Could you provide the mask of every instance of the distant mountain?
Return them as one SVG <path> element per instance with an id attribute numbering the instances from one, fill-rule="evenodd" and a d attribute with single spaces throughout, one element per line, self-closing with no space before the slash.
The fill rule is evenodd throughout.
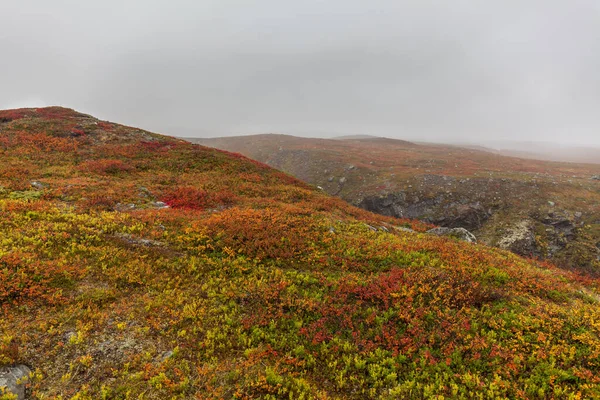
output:
<path id="1" fill-rule="evenodd" d="M 334 137 L 331 139 L 348 140 L 355 140 L 368 139 L 366 140 L 373 139 L 378 139 L 381 137 L 370 135 L 363 135 L 357 134 L 355 135 L 346 135 Z"/>

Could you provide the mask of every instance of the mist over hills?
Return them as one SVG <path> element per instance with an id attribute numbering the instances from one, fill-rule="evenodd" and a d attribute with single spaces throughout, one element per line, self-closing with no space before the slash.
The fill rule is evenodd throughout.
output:
<path id="1" fill-rule="evenodd" d="M 488 144 L 502 154 L 520 157 L 554 161 L 572 162 L 581 163 L 591 163 L 600 164 L 600 146 L 589 146 L 561 144 L 546 142 L 492 142 Z"/>
<path id="2" fill-rule="evenodd" d="M 329 134 L 321 132 L 299 132 L 285 135 L 307 138 L 337 139 L 341 140 L 380 139 L 402 140 L 416 143 L 453 145 L 496 153 L 503 155 L 524 158 L 550 161 L 600 164 L 600 146 L 594 145 L 573 144 L 552 142 L 534 141 L 498 140 L 490 140 L 483 138 L 478 141 L 455 140 L 441 141 L 433 139 L 429 139 L 425 136 L 415 137 L 408 135 L 406 139 L 401 138 L 395 138 L 366 134 L 351 134 L 347 135 Z M 261 134 L 227 135 L 219 135 L 212 132 L 200 132 L 191 130 L 185 135 L 179 135 L 180 138 L 194 142 L 201 142 L 206 139 L 216 139 L 224 137 L 255 136 Z"/>

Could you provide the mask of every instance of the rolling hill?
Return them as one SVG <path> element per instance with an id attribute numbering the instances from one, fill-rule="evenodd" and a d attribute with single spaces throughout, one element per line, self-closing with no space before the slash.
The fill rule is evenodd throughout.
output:
<path id="1" fill-rule="evenodd" d="M 143 399 L 236 398 L 354 399 L 375 398 L 596 398 L 600 396 L 600 288 L 594 276 L 562 270 L 547 262 L 525 259 L 505 250 L 421 233 L 432 226 L 418 221 L 379 215 L 354 207 L 292 177 L 243 156 L 104 121 L 66 108 L 0 110 L 0 378 L 18 368 L 31 370 L 24 396 L 34 399 Z M 383 160 L 370 157 L 354 167 L 360 171 Z M 414 158 L 406 161 L 420 166 L 424 161 Z"/>
<path id="2" fill-rule="evenodd" d="M 513 251 L 520 255 L 551 260 L 564 268 L 575 268 L 596 274 L 600 273 L 600 165 L 542 161 L 509 157 L 479 149 L 437 144 L 413 143 L 401 140 L 371 137 L 350 138 L 343 140 L 311 139 L 280 135 L 249 136 L 196 140 L 206 145 L 241 153 L 291 174 L 359 207 L 388 216 L 417 218 L 426 222 L 451 228 L 460 227 L 473 231 L 481 242 Z"/>

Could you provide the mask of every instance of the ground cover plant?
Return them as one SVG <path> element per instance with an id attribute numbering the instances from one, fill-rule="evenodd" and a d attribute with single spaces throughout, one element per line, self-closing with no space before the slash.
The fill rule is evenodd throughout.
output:
<path id="1" fill-rule="evenodd" d="M 508 251 L 422 233 L 432 226 L 419 221 L 387 217 L 358 209 L 288 175 L 242 156 L 103 121 L 63 108 L 0 111 L 0 365 L 26 364 L 33 372 L 27 392 L 32 399 L 66 399 L 289 398 L 293 399 L 436 398 L 600 398 L 600 287 L 594 274 L 559 269 L 550 263 L 522 258 Z"/>

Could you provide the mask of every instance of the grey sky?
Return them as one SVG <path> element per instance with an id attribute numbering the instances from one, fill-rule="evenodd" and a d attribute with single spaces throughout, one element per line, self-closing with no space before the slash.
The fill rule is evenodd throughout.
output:
<path id="1" fill-rule="evenodd" d="M 270 132 L 313 135 L 371 134 L 422 140 L 532 140 L 600 144 L 600 3 L 596 0 L 527 1 L 455 0 L 451 1 L 351 0 L 197 0 L 193 1 L 63 0 L 1 0 L 0 5 L 0 108 L 51 105 L 64 105 L 109 120 L 178 136 L 208 136 Z"/>

